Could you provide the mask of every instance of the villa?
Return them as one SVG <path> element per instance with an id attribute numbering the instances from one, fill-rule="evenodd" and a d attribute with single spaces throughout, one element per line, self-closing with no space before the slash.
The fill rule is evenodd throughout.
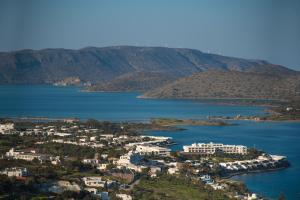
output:
<path id="1" fill-rule="evenodd" d="M 3 124 L 0 124 L 0 134 L 10 134 L 13 129 L 14 131 L 14 124 L 12 123 L 7 123 Z"/>
<path id="2" fill-rule="evenodd" d="M 70 181 L 61 180 L 57 182 L 58 187 L 59 187 L 64 190 L 73 191 L 77 192 L 81 191 L 81 189 L 79 185 L 74 182 L 71 183 Z"/>
<path id="3" fill-rule="evenodd" d="M 122 156 L 120 156 L 120 158 L 116 163 L 118 166 L 118 168 L 122 168 L 123 167 L 137 171 L 141 172 L 147 166 L 140 165 L 141 159 L 142 161 L 142 156 L 138 153 L 137 152 L 129 151 L 128 153 Z"/>
<path id="4" fill-rule="evenodd" d="M 123 200 L 132 200 L 132 197 L 130 195 L 126 194 L 116 194 L 116 197 Z"/>
<path id="5" fill-rule="evenodd" d="M 2 174 L 6 175 L 10 177 L 23 177 L 27 176 L 28 173 L 26 168 L 21 168 L 15 167 L 13 168 L 7 168 L 4 170 L 0 172 L 0 174 Z"/>
<path id="6" fill-rule="evenodd" d="M 170 151 L 170 149 L 157 146 L 151 145 L 147 144 L 149 145 L 137 145 L 136 147 L 136 151 L 142 155 L 152 155 L 169 156 L 170 154 L 171 149 Z"/>
<path id="7" fill-rule="evenodd" d="M 81 179 L 84 181 L 84 182 L 86 186 L 91 187 L 100 187 L 104 188 L 106 183 L 106 181 L 102 180 L 102 177 L 98 176 L 94 176 L 96 177 L 85 177 Z"/>
<path id="8" fill-rule="evenodd" d="M 49 156 L 42 154 L 38 154 L 34 151 L 36 150 L 30 150 L 29 152 L 19 151 L 15 151 L 14 147 L 7 152 L 6 153 L 6 157 L 15 159 L 19 159 L 29 161 L 33 161 L 35 159 L 39 160 L 40 162 L 51 159 L 49 157 Z"/>

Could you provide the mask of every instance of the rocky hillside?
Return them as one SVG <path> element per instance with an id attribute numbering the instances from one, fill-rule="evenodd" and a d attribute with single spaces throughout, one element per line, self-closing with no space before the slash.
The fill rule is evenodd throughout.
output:
<path id="1" fill-rule="evenodd" d="M 156 73 L 162 75 L 161 79 L 168 77 L 183 77 L 191 75 L 198 72 L 214 69 L 230 70 L 274 74 L 293 74 L 294 71 L 281 66 L 270 64 L 264 61 L 242 59 L 222 56 L 213 54 L 207 54 L 197 50 L 155 47 L 115 46 L 117 47 L 108 47 L 102 48 L 90 47 L 77 50 L 59 49 L 29 50 L 25 50 L 10 52 L 4 52 L 0 53 L 0 84 L 16 83 L 20 84 L 29 83 L 33 84 L 38 83 L 53 83 L 64 79 L 68 77 L 77 77 L 81 80 L 94 83 L 102 83 L 111 81 L 117 78 L 117 83 L 122 75 L 140 72 Z M 157 84 L 145 79 L 145 83 L 141 79 L 135 81 L 147 84 Z M 149 86 L 138 86 L 144 88 Z"/>
<path id="2" fill-rule="evenodd" d="M 175 77 L 169 76 L 166 74 L 157 73 L 153 72 L 135 72 L 123 75 L 122 75 L 111 81 L 107 83 L 98 84 L 88 87 L 85 88 L 85 90 L 90 91 L 145 91 L 156 88 L 163 85 L 175 80 Z"/>
<path id="3" fill-rule="evenodd" d="M 293 75 L 273 75 L 249 72 L 225 71 L 206 71 L 204 72 L 198 73 L 188 77 L 183 78 L 159 88 L 147 92 L 141 97 L 154 98 L 177 98 L 190 99 L 213 98 L 243 98 L 266 99 L 296 99 L 300 97 L 300 76 L 298 72 Z"/>

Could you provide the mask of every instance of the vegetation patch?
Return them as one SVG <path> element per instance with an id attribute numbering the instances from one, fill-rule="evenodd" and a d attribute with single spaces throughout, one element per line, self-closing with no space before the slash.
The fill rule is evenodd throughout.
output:
<path id="1" fill-rule="evenodd" d="M 152 199 L 154 200 L 159 199 L 172 200 L 195 200 L 204 199 L 202 200 L 209 199 L 222 199 L 224 200 L 229 199 L 224 193 L 217 191 L 212 192 L 212 190 L 198 184 L 197 185 L 189 180 L 184 178 L 167 175 L 163 175 L 158 178 L 153 179 L 149 178 L 142 178 L 139 184 L 135 186 L 133 191 L 133 195 L 135 199 L 146 200 Z"/>

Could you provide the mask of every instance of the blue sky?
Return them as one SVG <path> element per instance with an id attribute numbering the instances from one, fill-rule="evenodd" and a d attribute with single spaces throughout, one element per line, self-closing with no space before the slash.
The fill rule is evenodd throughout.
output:
<path id="1" fill-rule="evenodd" d="M 21 49 L 66 48 L 76 49 L 88 46 L 134 45 L 141 46 L 160 46 L 190 48 L 198 49 L 202 51 L 231 56 L 255 59 L 263 59 L 273 63 L 280 64 L 300 71 L 300 1 L 296 0 L 171 0 L 64 0 L 0 0 L 0 51 L 9 51 Z"/>

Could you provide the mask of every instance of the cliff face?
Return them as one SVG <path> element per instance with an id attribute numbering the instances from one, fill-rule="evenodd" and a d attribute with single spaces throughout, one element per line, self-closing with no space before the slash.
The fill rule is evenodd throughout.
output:
<path id="1" fill-rule="evenodd" d="M 108 82 L 127 74 L 146 73 L 153 73 L 160 74 L 162 79 L 169 79 L 168 77 L 176 78 L 188 76 L 195 73 L 207 70 L 216 69 L 252 72 L 261 73 L 280 74 L 292 74 L 296 72 L 281 66 L 270 64 L 264 61 L 250 60 L 228 57 L 212 54 L 207 54 L 197 50 L 154 47 L 142 47 L 118 46 L 116 47 L 109 47 L 101 48 L 91 47 L 78 50 L 58 49 L 30 50 L 24 50 L 12 52 L 6 52 L 0 53 L 0 84 L 14 83 L 18 83 L 22 84 L 27 83 L 52 83 L 70 77 L 77 77 L 82 80 L 98 83 Z M 146 80 L 145 84 L 153 84 Z"/>

